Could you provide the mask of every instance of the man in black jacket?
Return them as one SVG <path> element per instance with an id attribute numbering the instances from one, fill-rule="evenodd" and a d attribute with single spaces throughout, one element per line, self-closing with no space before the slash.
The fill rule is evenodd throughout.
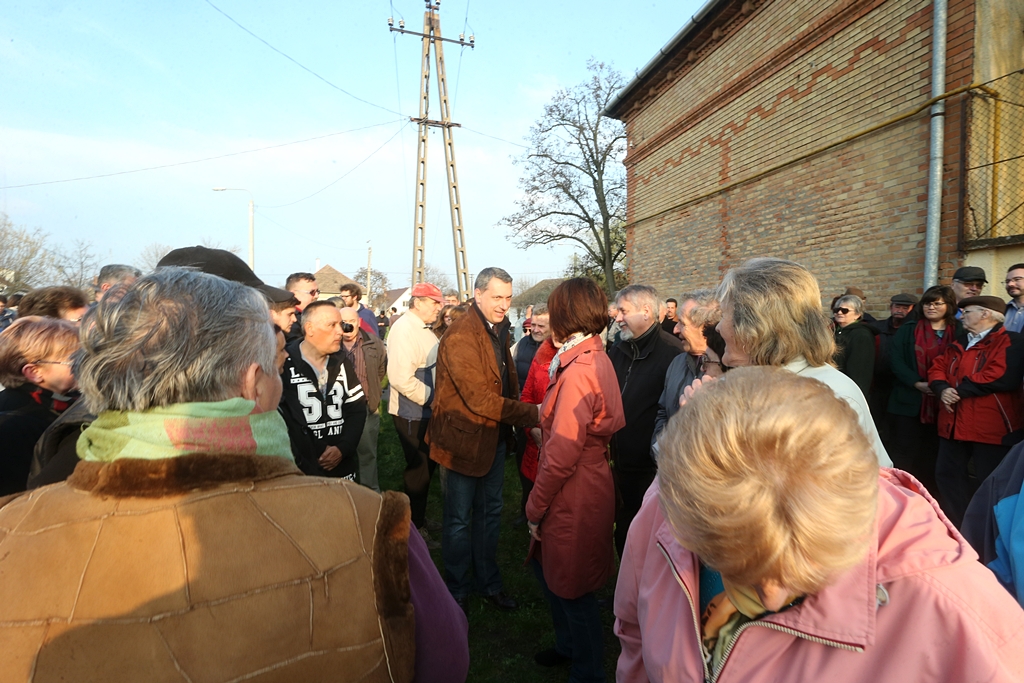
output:
<path id="1" fill-rule="evenodd" d="M 303 339 L 294 339 L 285 347 L 288 354 L 282 375 L 283 391 L 280 410 L 288 427 L 294 457 L 299 468 L 306 474 L 355 480 L 358 469 L 357 447 L 366 417 L 366 400 L 356 372 L 350 362 L 339 352 L 342 340 L 341 313 L 333 304 L 326 302 L 311 302 L 302 313 Z"/>
<path id="2" fill-rule="evenodd" d="M 621 326 L 620 341 L 613 345 L 609 353 L 619 384 L 627 425 L 614 435 L 611 443 L 616 486 L 621 498 L 616 514 L 615 542 L 621 558 L 629 526 L 642 505 L 644 494 L 654 479 L 656 467 L 650 453 L 660 397 L 663 391 L 668 367 L 684 349 L 679 339 L 663 331 L 658 319 L 659 303 L 656 289 L 645 285 L 630 285 L 620 291 L 616 297 L 617 321 Z"/>

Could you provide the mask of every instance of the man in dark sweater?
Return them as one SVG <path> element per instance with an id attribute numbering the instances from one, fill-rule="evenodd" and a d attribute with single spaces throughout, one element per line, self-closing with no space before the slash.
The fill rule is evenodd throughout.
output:
<path id="1" fill-rule="evenodd" d="M 288 355 L 282 375 L 283 391 L 281 402 L 281 412 L 287 424 L 294 457 L 299 468 L 308 475 L 355 479 L 358 468 L 357 448 L 366 417 L 366 400 L 355 370 L 349 361 L 339 352 L 342 342 L 341 313 L 331 302 L 312 302 L 304 309 L 301 322 L 305 337 L 291 341 L 286 347 Z"/>
<path id="2" fill-rule="evenodd" d="M 640 509 L 644 494 L 656 475 L 656 467 L 650 455 L 651 443 L 658 411 L 658 402 L 663 390 L 668 366 L 685 350 L 680 340 L 662 330 L 658 319 L 659 299 L 655 289 L 645 285 L 630 285 L 619 292 L 616 299 L 618 313 L 616 320 L 621 326 L 620 341 L 613 345 L 609 353 L 619 384 L 627 425 L 614 435 L 611 444 L 616 485 L 621 497 L 621 504 L 616 513 L 615 542 L 621 557 L 630 523 Z"/>

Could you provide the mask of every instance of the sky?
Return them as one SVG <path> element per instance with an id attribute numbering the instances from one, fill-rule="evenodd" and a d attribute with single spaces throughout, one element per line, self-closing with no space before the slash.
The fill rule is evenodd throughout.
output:
<path id="1" fill-rule="evenodd" d="M 102 263 L 136 263 L 148 245 L 186 246 L 204 243 L 248 252 L 248 201 L 255 202 L 255 270 L 267 283 L 281 284 L 290 272 L 313 270 L 317 259 L 350 275 L 366 264 L 370 246 L 373 270 L 385 271 L 393 287 L 408 285 L 411 272 L 417 130 L 408 117 L 418 115 L 421 40 L 388 31 L 388 16 L 422 31 L 424 5 L 421 0 L 378 0 L 293 3 L 231 0 L 181 0 L 171 3 L 101 1 L 61 2 L 6 0 L 0 18 L 0 208 L 14 224 L 44 230 L 56 245 L 86 240 Z M 515 211 L 521 158 L 530 126 L 557 91 L 585 80 L 588 57 L 608 62 L 631 79 L 699 8 L 704 0 L 630 3 L 442 0 L 440 13 L 443 36 L 475 35 L 475 50 L 446 43 L 444 53 L 453 120 L 464 126 L 453 131 L 470 274 L 488 266 L 502 266 L 515 277 L 532 280 L 560 276 L 573 256 L 571 245 L 519 249 L 499 221 Z M 433 129 L 428 151 L 426 261 L 456 279 L 441 134 Z M 437 89 L 433 89 L 430 116 L 438 119 Z M 213 187 L 241 188 L 245 191 L 213 192 Z"/>

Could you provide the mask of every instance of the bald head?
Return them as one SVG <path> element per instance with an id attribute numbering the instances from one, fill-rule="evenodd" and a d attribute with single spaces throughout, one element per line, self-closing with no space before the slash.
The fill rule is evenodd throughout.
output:
<path id="1" fill-rule="evenodd" d="M 358 338 L 360 330 L 360 320 L 358 312 L 355 308 L 347 307 L 340 309 L 340 313 L 342 326 L 342 336 L 345 343 L 350 344 Z"/>

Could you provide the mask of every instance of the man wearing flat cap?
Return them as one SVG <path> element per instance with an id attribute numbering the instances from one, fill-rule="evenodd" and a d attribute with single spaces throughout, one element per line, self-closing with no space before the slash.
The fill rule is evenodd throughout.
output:
<path id="1" fill-rule="evenodd" d="M 964 299 L 971 297 L 976 297 L 980 295 L 985 285 L 988 281 L 984 269 L 974 266 L 963 266 L 955 271 L 952 280 L 951 285 L 957 300 L 958 304 Z"/>
<path id="2" fill-rule="evenodd" d="M 1012 446 L 1024 438 L 1024 336 L 1006 330 L 1003 326 L 1006 303 L 994 295 L 963 298 L 959 303 L 964 331 L 930 367 L 928 377 L 930 388 L 941 404 L 938 418 L 939 448 L 936 469 L 936 479 L 943 509 L 955 526 L 960 527 L 968 504 L 981 482 L 995 469 Z"/>

